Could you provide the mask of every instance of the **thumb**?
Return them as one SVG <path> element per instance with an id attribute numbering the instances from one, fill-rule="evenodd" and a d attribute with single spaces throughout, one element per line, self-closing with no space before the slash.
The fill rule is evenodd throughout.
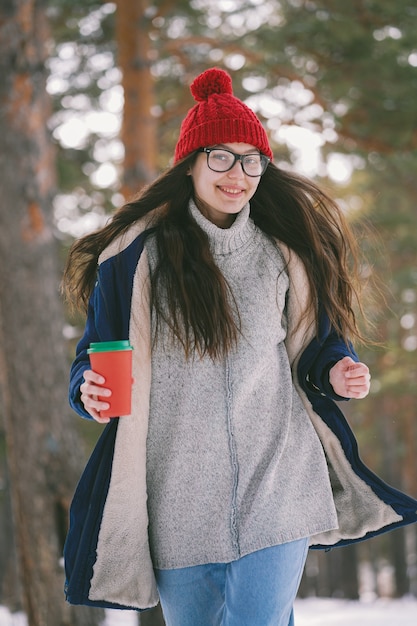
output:
<path id="1" fill-rule="evenodd" d="M 353 366 L 357 365 L 356 364 L 356 363 L 351 357 L 347 356 L 340 361 L 340 363 L 344 370 L 347 370 Z"/>

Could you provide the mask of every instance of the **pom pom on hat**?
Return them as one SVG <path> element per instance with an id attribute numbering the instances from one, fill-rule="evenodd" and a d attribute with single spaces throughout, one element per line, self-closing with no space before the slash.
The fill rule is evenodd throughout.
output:
<path id="1" fill-rule="evenodd" d="M 226 94 L 233 95 L 232 82 L 231 77 L 223 70 L 216 68 L 212 68 L 199 75 L 192 83 L 190 89 L 193 96 L 196 101 L 199 102 L 207 101 L 210 96 L 214 94 Z"/>
<path id="2" fill-rule="evenodd" d="M 180 134 L 175 151 L 175 162 L 183 158 L 198 148 L 207 147 L 218 144 L 240 142 L 253 145 L 272 160 L 273 156 L 265 130 L 254 112 L 245 104 L 233 95 L 232 81 L 230 75 L 224 70 L 217 68 L 210 68 L 195 78 L 190 88 L 192 94 L 197 103 L 188 113 L 181 125 Z"/>

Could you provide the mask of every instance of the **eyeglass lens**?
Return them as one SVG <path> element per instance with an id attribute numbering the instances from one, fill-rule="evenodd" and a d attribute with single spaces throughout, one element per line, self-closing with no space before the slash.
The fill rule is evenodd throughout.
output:
<path id="1" fill-rule="evenodd" d="M 232 168 L 237 160 L 240 160 L 244 171 L 247 175 L 254 176 L 259 176 L 264 172 L 267 162 L 263 155 L 256 153 L 245 155 L 236 155 L 233 153 L 225 150 L 217 149 L 212 149 L 207 153 L 208 157 L 208 164 L 211 169 L 218 172 L 225 172 Z"/>

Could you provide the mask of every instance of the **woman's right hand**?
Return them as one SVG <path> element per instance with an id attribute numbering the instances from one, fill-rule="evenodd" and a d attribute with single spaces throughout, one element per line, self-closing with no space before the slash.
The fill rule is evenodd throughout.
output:
<path id="1" fill-rule="evenodd" d="M 111 397 L 111 390 L 103 387 L 105 380 L 103 376 L 92 370 L 86 370 L 84 373 L 84 381 L 80 386 L 81 397 L 80 397 L 86 411 L 90 414 L 93 419 L 102 424 L 110 422 L 110 417 L 100 417 L 100 412 L 109 408 L 109 403 L 103 400 L 99 400 L 98 396 L 103 397 Z"/>

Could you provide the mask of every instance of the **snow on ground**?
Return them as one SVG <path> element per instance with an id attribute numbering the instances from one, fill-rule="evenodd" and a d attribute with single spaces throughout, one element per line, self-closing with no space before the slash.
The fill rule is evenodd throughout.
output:
<path id="1" fill-rule="evenodd" d="M 106 613 L 106 618 L 104 624 L 101 626 L 137 626 L 139 622 L 138 621 L 138 613 L 135 611 L 112 610 L 108 610 Z M 0 622 L 0 626 L 4 626 L 1 624 Z"/>
<path id="2" fill-rule="evenodd" d="M 295 620 L 296 626 L 417 626 L 417 599 L 413 598 L 397 600 L 381 599 L 370 602 L 357 602 L 340 600 L 311 598 L 304 600 L 297 600 L 295 606 Z M 137 613 L 128 611 L 107 611 L 105 621 L 102 626 L 138 626 Z M 11 614 L 5 607 L 0 607 L 0 626 L 27 626 L 27 621 L 22 613 Z"/>
<path id="3" fill-rule="evenodd" d="M 295 604 L 295 626 L 417 626 L 417 599 L 413 598 L 397 600 L 381 599 L 370 602 L 358 602 L 328 599 L 311 598 L 304 600 L 297 600 Z"/>
<path id="4" fill-rule="evenodd" d="M 27 626 L 27 621 L 25 616 L 22 612 L 11 614 L 6 607 L 0 606 L 0 626 Z"/>

